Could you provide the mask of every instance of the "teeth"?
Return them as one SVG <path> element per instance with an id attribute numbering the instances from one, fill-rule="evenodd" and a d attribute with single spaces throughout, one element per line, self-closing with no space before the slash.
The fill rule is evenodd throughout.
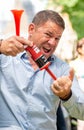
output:
<path id="1" fill-rule="evenodd" d="M 46 53 L 47 53 L 51 50 L 50 49 L 43 48 Z"/>

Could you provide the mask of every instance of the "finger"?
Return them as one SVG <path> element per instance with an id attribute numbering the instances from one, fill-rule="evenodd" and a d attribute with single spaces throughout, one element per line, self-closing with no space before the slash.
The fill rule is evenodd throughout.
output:
<path id="1" fill-rule="evenodd" d="M 27 39 L 23 38 L 25 37 L 20 37 L 16 36 L 16 38 L 15 36 L 16 40 L 25 46 L 28 46 L 32 47 L 33 45 L 33 41 L 31 41 Z"/>
<path id="2" fill-rule="evenodd" d="M 24 51 L 24 45 L 19 42 L 17 42 L 16 41 L 15 46 L 18 50 L 18 52 Z"/>
<path id="3" fill-rule="evenodd" d="M 59 82 L 54 81 L 54 84 L 53 82 L 52 87 L 58 91 L 61 89 L 61 88 L 58 83 Z"/>
<path id="4" fill-rule="evenodd" d="M 69 77 L 71 81 L 73 81 L 74 75 L 74 69 L 72 67 L 69 72 Z"/>
<path id="5" fill-rule="evenodd" d="M 51 89 L 55 95 L 56 94 L 59 92 L 52 84 L 51 87 Z"/>
<path id="6" fill-rule="evenodd" d="M 55 89 L 59 91 L 60 90 L 60 86 L 56 85 L 58 86 L 54 86 Z"/>
<path id="7" fill-rule="evenodd" d="M 32 47 L 33 45 L 33 41 L 31 41 L 27 39 L 22 39 L 21 43 L 26 46 L 28 46 Z"/>

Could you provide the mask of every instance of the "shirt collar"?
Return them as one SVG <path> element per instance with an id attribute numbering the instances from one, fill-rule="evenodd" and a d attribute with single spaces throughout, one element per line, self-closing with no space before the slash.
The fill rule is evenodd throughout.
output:
<path id="1" fill-rule="evenodd" d="M 28 60 L 29 57 L 27 53 L 25 52 L 24 52 L 20 55 L 21 59 L 26 60 Z M 55 61 L 56 57 L 57 56 L 53 55 L 49 57 L 48 60 L 48 61 L 53 62 Z"/>

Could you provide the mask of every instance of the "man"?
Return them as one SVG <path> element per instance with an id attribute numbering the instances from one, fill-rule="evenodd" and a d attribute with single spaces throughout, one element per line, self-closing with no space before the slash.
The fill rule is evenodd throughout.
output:
<path id="1" fill-rule="evenodd" d="M 70 69 L 69 65 L 52 54 L 55 50 L 62 35 L 65 26 L 64 22 L 62 18 L 57 12 L 50 10 L 44 10 L 37 13 L 32 22 L 29 26 L 28 29 L 29 36 L 27 40 L 22 37 L 14 36 L 9 38 L 5 40 L 1 40 L 0 53 L 1 51 L 0 68 L 0 77 L 1 75 L 0 81 L 1 85 L 0 90 L 0 130 L 9 130 L 13 129 L 18 130 L 18 129 L 23 130 L 56 130 L 56 117 L 57 119 L 56 112 L 57 110 L 60 102 L 63 103 L 64 107 L 68 110 L 69 114 L 73 116 L 74 117 L 84 119 L 84 113 L 83 115 L 84 107 L 84 96 L 80 89 L 77 81 L 74 77 L 74 73 L 72 69 Z M 33 47 L 32 46 L 34 43 L 41 51 L 45 56 L 50 63 L 49 69 L 54 73 L 57 78 L 58 79 L 53 81 L 53 80 L 51 76 L 49 75 L 45 69 L 41 71 L 40 70 L 36 63 L 32 59 L 30 54 L 25 51 L 25 47 L 29 46 Z"/>

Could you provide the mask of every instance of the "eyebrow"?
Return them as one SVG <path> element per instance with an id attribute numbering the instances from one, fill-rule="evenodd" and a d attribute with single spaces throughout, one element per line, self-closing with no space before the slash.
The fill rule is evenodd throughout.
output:
<path id="1" fill-rule="evenodd" d="M 50 31 L 46 32 L 49 33 L 52 37 L 54 34 L 54 33 Z M 57 35 L 54 36 L 56 36 L 60 38 L 61 38 L 60 34 L 58 34 L 55 32 Z"/>
<path id="2" fill-rule="evenodd" d="M 47 32 L 51 35 L 53 35 L 53 33 L 49 31 Z"/>

